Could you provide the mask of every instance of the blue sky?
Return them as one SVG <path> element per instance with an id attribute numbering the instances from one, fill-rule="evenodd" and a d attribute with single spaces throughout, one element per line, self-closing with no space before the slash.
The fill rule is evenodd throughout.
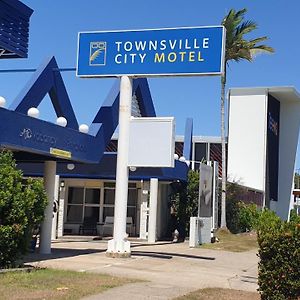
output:
<path id="1" fill-rule="evenodd" d="M 60 67 L 75 67 L 77 51 L 77 34 L 81 31 L 92 31 L 196 26 L 219 25 L 225 14 L 232 8 L 238 9 L 247 8 L 246 19 L 255 20 L 258 24 L 258 29 L 248 37 L 269 36 L 267 43 L 276 50 L 275 54 L 258 56 L 253 63 L 244 62 L 236 63 L 231 63 L 228 70 L 227 87 L 288 86 L 293 86 L 300 91 L 299 60 L 299 40 L 297 33 L 300 27 L 298 21 L 300 5 L 297 1 L 245 1 L 241 0 L 211 1 L 182 1 L 176 0 L 170 1 L 112 0 L 108 1 L 58 0 L 21 0 L 34 10 L 31 20 L 29 55 L 28 59 L 8 60 L 1 60 L 0 69 L 17 69 L 38 67 L 47 57 L 55 55 Z M 199 135 L 220 136 L 220 77 L 181 77 L 179 78 L 157 78 L 149 79 L 149 84 L 158 116 L 175 116 L 177 134 L 183 134 L 185 119 L 191 116 L 194 120 L 194 134 Z M 77 79 L 74 72 L 64 72 L 63 76 L 69 95 L 79 122 L 90 124 L 113 83 L 114 79 Z M 9 105 L 29 79 L 32 74 L 24 73 L 0 74 L 0 95 L 5 97 Z M 40 106 L 41 118 L 54 121 L 55 117 L 52 108 L 48 105 L 49 99 L 45 99 L 44 104 Z M 296 168 L 300 167 L 299 150 L 298 160 Z"/>

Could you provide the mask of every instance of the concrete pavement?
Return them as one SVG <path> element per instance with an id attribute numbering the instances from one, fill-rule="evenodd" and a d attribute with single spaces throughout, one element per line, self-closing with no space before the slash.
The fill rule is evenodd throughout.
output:
<path id="1" fill-rule="evenodd" d="M 152 245 L 136 240 L 131 241 L 132 251 L 131 258 L 110 258 L 105 255 L 107 240 L 76 239 L 72 239 L 59 240 L 52 243 L 52 255 L 31 254 L 27 258 L 26 262 L 43 267 L 47 267 L 79 271 L 102 273 L 123 277 L 140 279 L 146 281 L 131 284 L 111 289 L 99 295 L 87 297 L 84 300 L 105 299 L 171 299 L 200 288 L 213 287 L 229 288 L 250 291 L 257 291 L 257 267 L 258 259 L 255 251 L 237 253 L 196 248 L 189 248 L 188 243 L 180 243 L 160 242 Z"/>

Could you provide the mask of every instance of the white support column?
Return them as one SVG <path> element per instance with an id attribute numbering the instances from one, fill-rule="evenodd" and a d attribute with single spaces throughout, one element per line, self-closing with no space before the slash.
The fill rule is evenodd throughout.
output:
<path id="1" fill-rule="evenodd" d="M 63 180 L 60 185 L 59 192 L 59 199 L 58 214 L 57 237 L 61 237 L 63 236 L 64 226 L 64 217 L 65 199 L 65 183 Z"/>
<path id="2" fill-rule="evenodd" d="M 149 186 L 148 182 L 143 181 L 142 186 L 141 193 L 140 212 L 140 223 L 139 238 L 142 239 L 147 239 L 148 233 L 147 231 L 148 217 L 149 212 L 148 203 Z"/>
<path id="3" fill-rule="evenodd" d="M 150 183 L 150 195 L 149 214 L 148 239 L 148 243 L 155 243 L 156 241 L 156 227 L 157 213 L 157 209 L 158 189 L 158 179 L 156 178 L 151 178 Z"/>
<path id="4" fill-rule="evenodd" d="M 106 254 L 113 257 L 130 257 L 130 243 L 127 239 L 126 230 L 127 203 L 128 197 L 128 160 L 129 138 L 129 130 L 131 113 L 132 91 L 132 79 L 127 76 L 122 76 L 120 84 L 120 94 L 119 117 L 119 127 L 118 150 L 117 160 L 116 179 L 115 207 L 114 212 L 114 228 L 113 239 L 108 242 L 108 248 Z"/>
<path id="5" fill-rule="evenodd" d="M 39 249 L 41 254 L 51 254 L 51 235 L 52 229 L 53 209 L 53 205 L 55 190 L 56 163 L 55 161 L 45 161 L 44 170 L 44 185 L 46 192 L 48 200 L 48 204 L 45 210 L 44 216 L 45 214 L 44 220 L 41 226 L 40 241 Z"/>
<path id="6" fill-rule="evenodd" d="M 212 228 L 214 229 L 218 228 L 218 201 L 219 201 L 218 197 L 219 183 L 218 174 L 219 170 L 219 166 L 218 162 L 214 161 L 213 164 L 213 185 L 212 189 L 213 193 L 212 199 L 213 203 L 212 212 Z"/>
<path id="7" fill-rule="evenodd" d="M 55 205 L 55 207 L 56 211 L 53 211 L 52 229 L 51 238 L 53 240 L 57 239 L 57 227 L 58 211 L 58 207 L 59 203 L 58 199 L 59 189 L 59 175 L 56 175 L 55 178 L 54 196 L 54 202 L 53 209 Z"/>

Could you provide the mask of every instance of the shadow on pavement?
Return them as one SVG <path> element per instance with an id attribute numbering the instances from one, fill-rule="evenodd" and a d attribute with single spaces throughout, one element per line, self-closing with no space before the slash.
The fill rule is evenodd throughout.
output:
<path id="1" fill-rule="evenodd" d="M 36 248 L 36 252 L 26 255 L 23 260 L 24 263 L 36 262 L 55 259 L 73 257 L 83 255 L 102 253 L 106 252 L 106 247 L 99 249 L 79 249 L 75 247 L 76 243 L 85 243 L 83 242 L 92 243 L 99 240 L 95 238 L 91 240 L 62 240 L 54 242 L 54 244 L 59 243 L 64 243 L 68 244 L 69 248 L 58 248 L 52 247 L 52 254 L 41 254 L 38 252 L 38 248 Z M 145 243 L 141 242 L 131 241 L 131 257 L 149 257 L 163 259 L 171 259 L 175 257 L 187 258 L 187 259 L 210 260 L 215 260 L 215 257 L 193 255 L 189 254 L 174 252 L 164 251 L 156 251 L 152 249 L 148 251 L 144 251 L 134 250 L 135 248 L 144 247 L 157 247 L 158 250 L 159 246 L 168 245 L 172 246 L 173 243 L 169 241 L 165 241 L 157 242 L 154 244 Z M 102 241 L 105 242 L 105 240 Z"/>
<path id="2" fill-rule="evenodd" d="M 139 251 L 133 251 L 131 252 L 132 256 L 148 256 L 158 258 L 171 259 L 174 257 L 178 257 L 195 259 L 208 260 L 215 260 L 215 257 L 208 257 L 193 255 L 177 253 L 161 252 L 140 251 Z"/>
<path id="3" fill-rule="evenodd" d="M 101 253 L 107 251 L 103 249 L 52 249 L 52 253 L 50 254 L 31 253 L 25 256 L 23 260 L 24 263 L 41 261 L 54 259 L 72 257 L 82 255 L 89 255 L 87 254 Z"/>

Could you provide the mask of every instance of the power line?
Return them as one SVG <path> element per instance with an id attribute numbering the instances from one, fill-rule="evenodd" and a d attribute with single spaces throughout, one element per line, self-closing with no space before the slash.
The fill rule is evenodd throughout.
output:
<path id="1" fill-rule="evenodd" d="M 37 69 L 3 69 L 5 70 L 0 70 L 0 73 L 28 73 L 37 71 Z M 67 72 L 72 71 L 70 72 L 76 71 L 76 68 L 54 68 L 51 70 L 56 71 L 63 72 Z"/>

